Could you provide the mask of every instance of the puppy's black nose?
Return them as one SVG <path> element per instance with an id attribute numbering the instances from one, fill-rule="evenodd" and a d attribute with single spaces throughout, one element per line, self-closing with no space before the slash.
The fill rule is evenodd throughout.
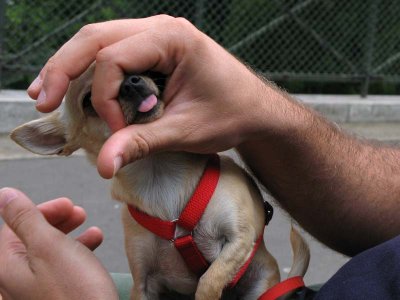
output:
<path id="1" fill-rule="evenodd" d="M 133 86 L 140 85 L 140 83 L 142 80 L 142 78 L 136 75 L 132 75 L 127 78 L 127 83 Z"/>
<path id="2" fill-rule="evenodd" d="M 121 85 L 121 89 L 120 92 L 122 97 L 127 96 L 139 95 L 143 97 L 144 95 L 145 97 L 148 92 L 148 88 L 146 83 L 142 77 L 135 75 L 130 75 L 126 77 L 125 78 Z"/>

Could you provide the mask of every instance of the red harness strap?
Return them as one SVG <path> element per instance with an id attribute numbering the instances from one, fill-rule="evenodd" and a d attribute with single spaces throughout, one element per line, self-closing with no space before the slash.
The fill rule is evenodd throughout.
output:
<path id="1" fill-rule="evenodd" d="M 301 276 L 297 276 L 295 277 L 289 278 L 277 284 L 269 289 L 257 299 L 260 300 L 274 300 L 288 293 L 297 289 L 297 288 L 304 287 L 305 285 L 303 280 Z"/>
<path id="2" fill-rule="evenodd" d="M 204 172 L 191 198 L 181 213 L 178 219 L 173 221 L 165 221 L 142 212 L 135 207 L 128 205 L 128 208 L 131 215 L 138 223 L 159 237 L 172 241 L 179 252 L 192 272 L 199 275 L 203 274 L 209 265 L 204 257 L 199 250 L 193 239 L 192 232 L 201 218 L 217 186 L 220 174 L 220 164 L 218 155 L 212 155 L 208 161 Z M 177 237 L 176 233 L 177 225 L 189 232 L 187 235 Z"/>
<path id="3" fill-rule="evenodd" d="M 139 224 L 161 238 L 172 241 L 187 265 L 191 271 L 199 276 L 203 274 L 210 265 L 199 250 L 193 238 L 192 232 L 200 220 L 217 186 L 220 174 L 220 161 L 218 155 L 211 155 L 208 161 L 204 172 L 191 198 L 186 205 L 178 219 L 173 221 L 166 221 L 149 215 L 139 210 L 135 206 L 127 205 L 131 215 Z M 257 240 L 250 256 L 246 262 L 241 268 L 229 286 L 234 286 L 245 272 L 259 245 L 262 240 L 263 233 Z M 178 226 L 190 232 L 186 235 L 177 237 L 176 232 L 177 226 Z"/>

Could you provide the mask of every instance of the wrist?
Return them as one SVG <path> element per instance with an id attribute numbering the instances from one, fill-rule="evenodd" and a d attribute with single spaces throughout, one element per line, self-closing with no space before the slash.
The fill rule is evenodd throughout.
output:
<path id="1" fill-rule="evenodd" d="M 254 75 L 255 79 L 249 89 L 252 93 L 247 96 L 246 102 L 249 103 L 249 112 L 243 115 L 246 119 L 241 121 L 244 126 L 242 126 L 241 137 L 242 135 L 241 144 L 250 141 L 264 139 L 271 139 L 283 141 L 292 139 L 295 136 L 302 136 L 301 132 L 306 133 L 314 122 L 316 115 L 311 110 L 282 90 L 273 83 Z"/>

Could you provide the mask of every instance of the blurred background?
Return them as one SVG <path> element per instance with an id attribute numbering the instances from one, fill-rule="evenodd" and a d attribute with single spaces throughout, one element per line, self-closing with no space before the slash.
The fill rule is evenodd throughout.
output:
<path id="1" fill-rule="evenodd" d="M 87 0 L 52 1 L 46 0 L 0 0 L 0 57 L 1 83 L 3 87 L 14 88 L 26 88 L 28 83 L 38 72 L 43 64 L 59 47 L 85 24 L 119 18 L 143 17 L 163 13 L 186 18 L 256 70 L 293 92 L 299 93 L 355 93 L 365 95 L 369 93 L 395 94 L 399 91 L 400 41 L 400 2 L 391 0 L 190 0 L 177 0 L 173 1 L 157 0 Z"/>
<path id="2" fill-rule="evenodd" d="M 123 237 L 119 214 L 121 204 L 111 200 L 109 193 L 109 182 L 101 179 L 93 166 L 89 165 L 80 152 L 68 158 L 45 158 L 33 155 L 13 144 L 7 134 L 16 126 L 39 116 L 24 91 L 50 56 L 85 24 L 120 18 L 144 17 L 162 13 L 185 17 L 254 69 L 290 92 L 297 98 L 361 138 L 375 139 L 385 143 L 399 144 L 400 134 L 400 55 L 400 1 L 382 0 L 180 0 L 173 1 L 161 0 L 68 0 L 0 0 L 0 187 L 11 186 L 21 189 L 37 203 L 61 196 L 69 197 L 87 210 L 88 220 L 83 229 L 96 224 L 104 230 L 105 240 L 102 246 L 95 252 L 110 272 L 129 272 L 123 248 Z M 278 260 L 283 279 L 288 272 L 291 264 L 291 252 L 289 242 L 290 219 L 267 194 L 266 196 L 274 205 L 276 213 L 264 236 L 267 246 Z M 306 284 L 325 282 L 349 259 L 328 249 L 306 234 L 311 250 L 311 263 L 306 278 Z"/>

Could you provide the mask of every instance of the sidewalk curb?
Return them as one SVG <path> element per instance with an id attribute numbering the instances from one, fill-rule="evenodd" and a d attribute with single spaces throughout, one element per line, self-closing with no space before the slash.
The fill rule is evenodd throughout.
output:
<path id="1" fill-rule="evenodd" d="M 35 108 L 35 102 L 31 100 L 25 91 L 19 90 L 0 90 L 0 134 L 8 134 L 12 129 L 21 124 L 28 121 L 38 118 L 40 115 Z"/>
<path id="2" fill-rule="evenodd" d="M 300 94 L 293 96 L 314 109 L 333 121 L 340 123 L 369 123 L 400 122 L 400 96 L 378 95 L 368 96 L 368 98 L 361 98 L 356 95 L 308 95 Z"/>
<path id="3" fill-rule="evenodd" d="M 333 121 L 340 123 L 353 123 L 400 122 L 400 96 L 370 96 L 364 99 L 356 95 L 313 95 L 300 94 L 292 96 L 310 106 Z M 24 90 L 0 90 L 0 134 L 8 133 L 17 126 L 23 123 L 36 118 L 40 115 L 35 109 L 35 102 L 30 99 Z"/>

